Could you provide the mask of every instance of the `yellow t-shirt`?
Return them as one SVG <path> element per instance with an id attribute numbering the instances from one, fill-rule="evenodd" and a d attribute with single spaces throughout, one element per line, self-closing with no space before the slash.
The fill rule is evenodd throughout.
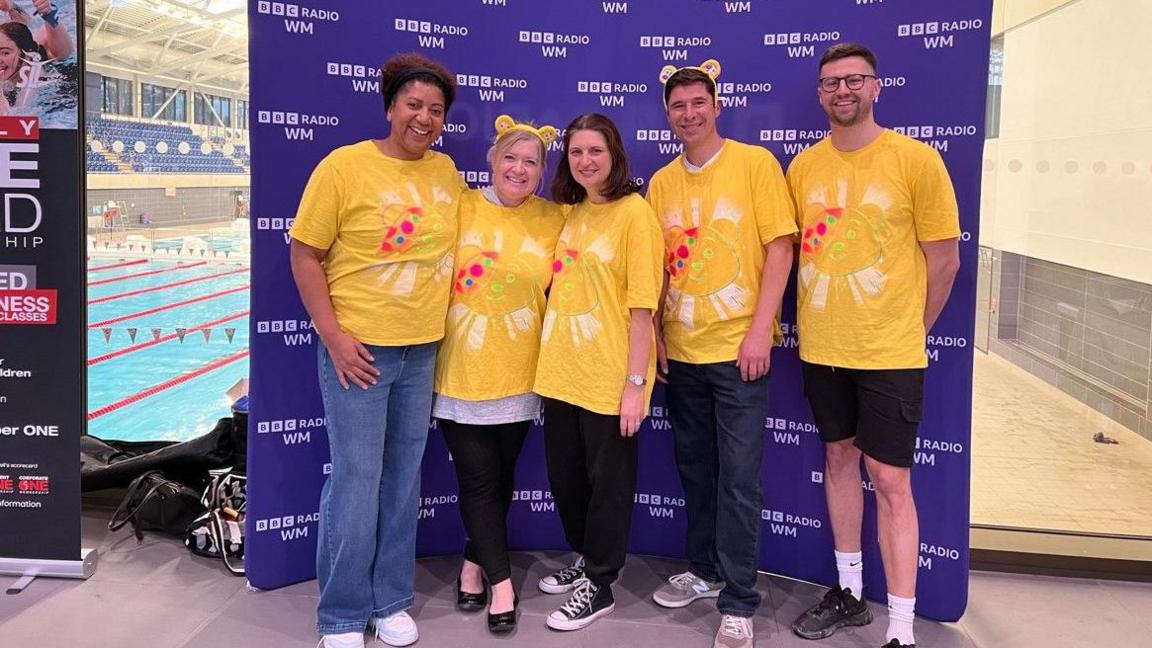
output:
<path id="1" fill-rule="evenodd" d="M 960 235 L 958 209 L 953 187 L 939 153 L 923 143 L 886 129 L 876 140 L 860 150 L 845 153 L 834 148 L 828 137 L 798 155 L 786 174 L 797 206 L 800 246 L 798 277 L 798 329 L 801 359 L 811 363 L 856 369 L 893 369 L 927 367 L 923 318 L 927 291 L 926 261 L 918 242 L 955 238 Z"/>
<path id="2" fill-rule="evenodd" d="M 665 266 L 669 283 L 663 311 L 663 328 L 667 357 L 679 361 L 698 364 L 735 361 L 740 345 L 749 330 L 758 299 L 765 260 L 765 245 L 779 237 L 796 233 L 795 213 L 781 167 L 770 151 L 727 139 L 716 158 L 700 170 L 688 170 L 682 154 L 652 176 L 648 197 L 663 227 Z M 778 317 L 774 324 L 774 335 L 779 336 Z"/>
<path id="3" fill-rule="evenodd" d="M 452 254 L 456 239 L 456 214 L 458 198 L 465 186 L 449 156 L 430 151 L 419 161 L 403 161 L 383 155 L 372 141 L 364 141 L 335 149 L 317 165 L 303 193 L 290 236 L 309 246 L 328 251 L 324 264 L 332 305 L 341 328 L 362 343 L 383 346 L 418 344 L 439 340 L 444 334 L 444 318 L 451 288 Z"/>
<path id="4" fill-rule="evenodd" d="M 626 383 L 631 308 L 656 310 L 662 283 L 660 227 L 650 206 L 636 193 L 606 204 L 580 203 L 573 208 L 560 235 L 552 267 L 554 275 L 543 324 L 541 347 L 534 388 L 536 393 L 606 415 L 619 415 L 620 398 Z M 655 375 L 655 348 L 650 355 L 644 408 L 646 412 Z"/>
<path id="5" fill-rule="evenodd" d="M 539 350 L 541 323 L 546 303 L 545 292 L 552 280 L 552 258 L 564 219 L 561 207 L 533 195 L 519 207 L 507 208 L 492 203 L 481 190 L 466 191 L 460 199 L 459 237 L 456 249 L 454 278 L 445 334 L 437 359 L 435 387 L 438 394 L 471 401 L 496 399 L 531 392 Z"/>

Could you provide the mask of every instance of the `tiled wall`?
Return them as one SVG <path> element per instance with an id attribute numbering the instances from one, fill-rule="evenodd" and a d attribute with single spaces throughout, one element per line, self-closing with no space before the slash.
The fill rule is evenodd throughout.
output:
<path id="1" fill-rule="evenodd" d="M 989 281 L 995 306 L 991 322 L 990 350 L 1005 357 L 1122 424 L 1152 440 L 1152 417 L 1149 413 L 1149 389 L 1152 378 L 1152 286 L 1001 251 L 992 251 L 992 268 L 981 268 L 982 280 Z"/>

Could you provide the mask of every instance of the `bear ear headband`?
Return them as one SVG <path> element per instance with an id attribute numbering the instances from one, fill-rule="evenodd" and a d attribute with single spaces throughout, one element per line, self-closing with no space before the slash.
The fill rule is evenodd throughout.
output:
<path id="1" fill-rule="evenodd" d="M 721 67 L 718 61 L 714 59 L 710 59 L 697 66 L 687 66 L 680 68 L 670 65 L 666 65 L 660 70 L 659 78 L 662 85 L 666 85 L 670 79 L 678 73 L 685 70 L 696 70 L 704 73 L 711 79 L 714 91 L 716 90 L 716 80 L 719 76 L 721 72 Z M 718 104 L 719 100 L 718 93 L 714 92 L 714 101 Z M 665 105 L 667 108 L 667 102 L 665 97 Z"/>
<path id="2" fill-rule="evenodd" d="M 522 130 L 531 133 L 540 139 L 546 148 L 552 144 L 558 138 L 558 132 L 554 127 L 546 125 L 537 128 L 529 124 L 521 123 L 517 123 L 510 115 L 500 115 L 495 121 L 495 127 L 497 134 L 497 139 L 514 130 Z"/>

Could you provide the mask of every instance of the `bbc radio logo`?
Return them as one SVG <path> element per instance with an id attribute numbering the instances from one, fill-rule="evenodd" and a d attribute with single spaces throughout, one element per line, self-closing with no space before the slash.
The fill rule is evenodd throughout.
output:
<path id="1" fill-rule="evenodd" d="M 636 131 L 636 141 L 668 142 L 673 140 L 673 134 L 671 130 L 667 129 L 640 129 Z"/>
<path id="2" fill-rule="evenodd" d="M 333 62 L 326 62 L 326 73 L 331 76 L 341 76 L 357 78 L 364 78 L 370 76 L 377 76 L 378 72 L 375 67 L 356 64 Z"/>
<path id="3" fill-rule="evenodd" d="M 309 320 L 259 320 L 257 323 L 257 333 L 277 333 L 294 332 L 298 330 L 309 330 L 311 327 Z"/>
<path id="4" fill-rule="evenodd" d="M 255 523 L 255 529 L 257 533 L 274 532 L 279 532 L 281 541 L 285 542 L 307 538 L 309 534 L 309 525 L 319 522 L 319 511 L 309 514 L 289 515 L 257 519 Z"/>
<path id="5" fill-rule="evenodd" d="M 921 37 L 925 49 L 938 49 L 954 47 L 954 32 L 980 29 L 984 22 L 980 19 L 968 19 L 964 20 L 940 22 L 936 21 L 917 23 L 901 24 L 897 26 L 897 37 Z"/>
<path id="6" fill-rule="evenodd" d="M 457 74 L 457 85 L 463 87 L 471 87 L 478 88 L 479 100 L 486 102 L 503 102 L 505 98 L 505 89 L 525 89 L 529 86 L 527 80 L 519 78 L 496 77 L 488 75 L 464 74 Z"/>
<path id="7" fill-rule="evenodd" d="M 490 171 L 459 171 L 461 178 L 467 183 L 471 184 L 486 183 L 490 182 Z"/>
<path id="8" fill-rule="evenodd" d="M 294 222 L 295 218 L 263 217 L 257 217 L 257 230 L 285 231 L 291 228 Z"/>
<path id="9" fill-rule="evenodd" d="M 417 34 L 417 39 L 420 46 L 424 48 L 442 49 L 446 47 L 445 36 L 453 36 L 468 37 L 468 27 L 436 23 L 425 21 L 402 18 L 396 18 L 394 22 L 394 29 L 397 31 Z"/>
<path id="10" fill-rule="evenodd" d="M 257 13 L 275 16 L 283 18 L 285 30 L 290 33 L 305 34 L 314 35 L 314 20 L 337 22 L 340 18 L 339 12 L 334 10 L 303 7 L 297 4 L 259 0 L 257 4 Z"/>
<path id="11" fill-rule="evenodd" d="M 783 418 L 776 418 L 768 417 L 766 420 L 765 428 L 771 430 L 788 430 L 788 420 Z"/>
<path id="12" fill-rule="evenodd" d="M 764 35 L 763 40 L 763 45 L 766 46 L 801 44 L 803 33 L 799 32 L 793 32 L 791 33 L 769 33 Z"/>
<path id="13" fill-rule="evenodd" d="M 319 115 L 286 111 L 257 110 L 257 123 L 280 125 L 306 125 L 339 126 L 339 117 L 334 115 Z"/>
<path id="14" fill-rule="evenodd" d="M 613 92 L 613 83 L 609 81 L 577 81 L 577 92 L 582 93 L 595 93 L 597 94 Z"/>
<path id="15" fill-rule="evenodd" d="M 536 44 L 540 45 L 542 55 L 547 58 L 565 58 L 567 54 L 567 45 L 590 45 L 590 37 L 585 34 L 568 34 L 538 31 L 526 31 L 520 30 L 518 34 L 518 42 L 526 44 Z"/>

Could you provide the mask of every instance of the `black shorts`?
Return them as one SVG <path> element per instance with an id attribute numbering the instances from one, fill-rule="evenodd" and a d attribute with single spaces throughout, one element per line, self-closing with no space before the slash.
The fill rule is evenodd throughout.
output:
<path id="1" fill-rule="evenodd" d="M 918 426 L 922 419 L 924 369 L 867 370 L 839 368 L 802 362 L 805 395 L 808 399 L 822 440 L 826 443 L 854 438 L 854 445 L 871 458 L 892 466 L 911 467 L 914 459 Z"/>

